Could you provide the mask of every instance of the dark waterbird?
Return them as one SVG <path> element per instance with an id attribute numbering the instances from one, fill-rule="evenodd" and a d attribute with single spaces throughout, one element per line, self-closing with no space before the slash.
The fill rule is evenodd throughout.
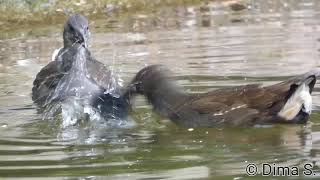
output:
<path id="1" fill-rule="evenodd" d="M 106 68 L 103 64 L 96 60 L 92 56 L 87 46 L 90 34 L 89 29 L 88 22 L 85 17 L 76 14 L 69 17 L 64 26 L 63 37 L 64 46 L 59 51 L 54 60 L 40 70 L 33 83 L 32 94 L 32 99 L 38 106 L 41 111 L 52 111 L 56 112 L 58 108 L 55 105 L 60 103 L 73 101 L 73 103 L 80 101 L 82 105 L 76 104 L 83 109 L 86 106 L 92 107 L 105 118 L 119 118 L 124 119 L 127 115 L 127 102 L 123 96 L 121 96 L 121 84 L 118 78 L 114 75 L 110 69 Z M 80 109 L 75 109 L 76 111 Z"/>
<path id="2" fill-rule="evenodd" d="M 204 93 L 199 93 L 191 94 L 184 91 L 171 80 L 169 70 L 160 65 L 151 65 L 140 70 L 132 81 L 132 87 L 127 93 L 131 95 L 139 94 L 144 95 L 153 106 L 155 112 L 171 120 L 177 124 L 187 127 L 210 127 L 222 124 L 237 125 L 250 125 L 272 123 L 306 123 L 311 113 L 312 98 L 311 94 L 316 82 L 316 76 L 318 76 L 318 70 L 313 71 L 287 80 L 283 82 L 269 86 L 262 86 L 258 84 L 253 84 L 241 86 L 220 89 Z"/>

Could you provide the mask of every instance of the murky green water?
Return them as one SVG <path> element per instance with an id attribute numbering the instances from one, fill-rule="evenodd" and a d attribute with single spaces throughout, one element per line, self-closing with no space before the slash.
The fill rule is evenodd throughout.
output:
<path id="1" fill-rule="evenodd" d="M 281 125 L 245 128 L 219 128 L 190 130 L 178 127 L 168 121 L 151 113 L 151 109 L 140 96 L 136 101 L 134 111 L 131 116 L 136 125 L 129 128 L 110 129 L 106 127 L 97 129 L 85 124 L 66 129 L 59 129 L 59 122 L 41 121 L 41 116 L 37 114 L 30 97 L 33 79 L 40 68 L 50 61 L 53 50 L 60 47 L 62 43 L 62 24 L 39 28 L 14 30 L 8 35 L 3 33 L 0 46 L 0 177 L 12 179 L 20 178 L 33 179 L 111 179 L 214 179 L 247 179 L 245 168 L 250 163 L 275 163 L 279 165 L 302 166 L 306 163 L 313 163 L 315 172 L 319 172 L 320 132 L 320 92 L 318 83 L 313 96 L 313 116 L 307 125 Z M 171 8 L 162 8 L 152 14 L 131 15 L 118 22 L 116 18 L 90 19 L 92 36 L 90 49 L 96 58 L 111 67 L 127 81 L 140 69 L 148 64 L 162 63 L 168 66 L 176 73 L 178 81 L 190 92 L 203 92 L 217 88 L 252 83 L 273 84 L 291 76 L 303 73 L 318 66 L 319 62 L 320 2 L 316 0 L 267 1 L 247 1 L 247 9 L 240 11 L 232 11 L 225 3 L 211 3 L 209 8 L 203 8 L 201 13 L 198 6 Z M 307 178 L 303 176 L 295 179 Z"/>

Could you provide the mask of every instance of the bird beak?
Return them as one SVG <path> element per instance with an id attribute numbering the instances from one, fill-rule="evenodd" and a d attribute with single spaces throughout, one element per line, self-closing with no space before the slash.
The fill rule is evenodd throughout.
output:
<path id="1" fill-rule="evenodd" d="M 89 31 L 84 31 L 80 32 L 81 34 L 83 43 L 81 44 L 86 48 L 88 48 L 88 44 L 90 36 L 90 31 L 88 30 Z"/>
<path id="2" fill-rule="evenodd" d="M 88 48 L 90 36 L 91 34 L 89 30 L 88 30 L 86 34 L 85 41 L 84 40 L 85 44 L 85 47 Z"/>
<path id="3" fill-rule="evenodd" d="M 135 84 L 131 84 L 130 86 L 129 84 L 129 90 L 130 94 L 135 94 L 137 92 L 137 88 L 136 88 Z"/>
<path id="4" fill-rule="evenodd" d="M 86 40 L 83 42 L 83 46 L 86 48 L 88 48 L 88 44 Z"/>

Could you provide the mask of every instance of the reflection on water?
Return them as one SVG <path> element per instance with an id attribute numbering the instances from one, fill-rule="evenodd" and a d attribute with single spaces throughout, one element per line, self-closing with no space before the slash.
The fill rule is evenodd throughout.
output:
<path id="1" fill-rule="evenodd" d="M 280 125 L 249 128 L 219 128 L 190 130 L 178 127 L 152 113 L 150 108 L 141 97 L 137 99 L 131 118 L 136 122 L 135 126 L 124 128 L 96 127 L 85 122 L 66 129 L 61 129 L 58 122 L 40 120 L 41 116 L 37 114 L 30 97 L 32 82 L 37 72 L 51 60 L 51 53 L 62 44 L 61 25 L 57 25 L 55 31 L 37 33 L 23 29 L 12 39 L 4 35 L 0 43 L 0 176 L 15 179 L 15 177 L 59 179 L 77 177 L 85 179 L 161 179 L 209 179 L 215 176 L 228 179 L 246 177 L 245 168 L 248 163 L 276 163 L 280 165 L 302 165 L 307 162 L 313 163 L 317 171 L 319 167 L 320 137 L 319 115 L 320 95 L 318 86 L 313 94 L 314 104 L 311 122 L 306 125 Z M 319 11 L 320 3 L 315 0 L 268 1 L 260 0 L 250 0 L 240 4 L 234 4 L 235 1 L 212 2 L 198 6 L 188 6 L 175 8 L 164 7 L 151 14 L 136 14 L 124 17 L 119 21 L 114 17 L 91 20 L 92 33 L 91 50 L 96 59 L 112 67 L 126 82 L 140 69 L 148 64 L 162 63 L 168 66 L 176 72 L 178 81 L 190 92 L 201 92 L 223 87 L 252 83 L 272 84 L 285 79 L 289 76 L 300 74 L 318 66 Z"/>

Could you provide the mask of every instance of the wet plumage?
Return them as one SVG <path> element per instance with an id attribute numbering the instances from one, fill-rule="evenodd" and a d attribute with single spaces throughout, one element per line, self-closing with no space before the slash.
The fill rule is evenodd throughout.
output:
<path id="1" fill-rule="evenodd" d="M 310 95 L 315 84 L 316 80 L 317 71 L 308 73 L 271 86 L 262 86 L 258 84 L 254 84 L 227 88 L 220 89 L 204 93 L 199 93 L 193 94 L 187 93 L 170 80 L 170 71 L 163 66 L 159 65 L 152 65 L 143 69 L 138 73 L 132 82 L 133 86 L 127 93 L 132 95 L 139 94 L 144 95 L 153 106 L 154 110 L 161 115 L 180 125 L 188 127 L 212 127 L 220 124 L 239 125 L 249 125 L 271 123 L 305 123 L 308 119 L 311 112 Z M 295 101 L 299 98 L 298 106 L 295 107 L 289 104 L 285 106 L 289 99 Z M 280 113 L 281 110 L 285 113 Z"/>
<path id="2" fill-rule="evenodd" d="M 57 102 L 66 101 L 69 97 L 74 97 L 85 100 L 86 103 L 91 106 L 98 109 L 104 117 L 108 118 L 110 117 L 125 118 L 127 114 L 127 102 L 121 95 L 121 83 L 118 77 L 111 72 L 106 66 L 94 59 L 87 47 L 90 34 L 87 21 L 82 15 L 72 15 L 67 21 L 64 26 L 63 41 L 64 39 L 64 47 L 60 49 L 56 57 L 38 73 L 33 83 L 32 94 L 32 99 L 38 106 L 41 111 L 46 110 Z"/>

